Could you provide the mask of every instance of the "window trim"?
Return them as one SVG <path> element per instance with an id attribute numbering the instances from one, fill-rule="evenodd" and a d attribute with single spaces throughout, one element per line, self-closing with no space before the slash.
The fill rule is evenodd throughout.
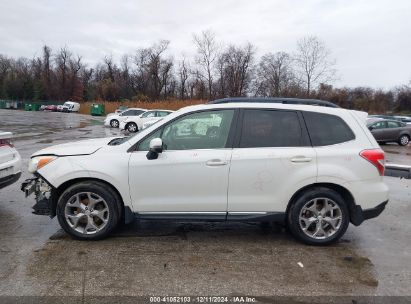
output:
<path id="1" fill-rule="evenodd" d="M 190 112 L 180 115 L 165 123 L 159 126 L 151 132 L 139 140 L 128 149 L 127 152 L 147 152 L 145 151 L 138 151 L 139 147 L 142 141 L 149 137 L 160 129 L 163 128 L 159 136 L 161 136 L 165 127 L 173 122 L 182 118 L 189 115 L 199 113 L 206 112 L 210 112 L 230 110 L 234 110 L 233 116 L 228 134 L 227 141 L 225 146 L 221 148 L 215 148 L 211 149 L 211 148 L 198 149 L 176 150 L 164 150 L 167 151 L 181 151 L 204 150 L 215 150 L 228 149 L 226 148 L 232 149 L 234 140 L 234 133 L 237 128 L 239 112 L 239 108 L 219 108 L 215 109 L 204 109 Z"/>
<path id="2" fill-rule="evenodd" d="M 240 149 L 257 149 L 255 148 L 261 149 L 265 148 L 266 149 L 291 148 L 304 147 L 312 147 L 311 139 L 310 139 L 306 124 L 303 118 L 300 110 L 286 109 L 263 108 L 255 107 L 249 108 L 239 108 L 239 115 L 237 125 L 235 132 L 233 148 Z M 297 114 L 297 115 L 301 130 L 301 145 L 297 146 L 289 146 L 267 147 L 240 147 L 241 136 L 242 136 L 244 116 L 245 112 L 250 110 L 270 111 L 281 112 L 292 112 Z"/>

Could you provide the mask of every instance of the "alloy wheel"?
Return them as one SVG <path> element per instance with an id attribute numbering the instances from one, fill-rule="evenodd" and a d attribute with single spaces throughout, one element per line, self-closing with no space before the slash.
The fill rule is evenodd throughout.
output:
<path id="1" fill-rule="evenodd" d="M 103 198 L 96 194 L 91 192 L 82 192 L 74 195 L 69 199 L 65 207 L 65 211 L 64 213 L 66 221 L 71 228 L 76 231 L 83 234 L 94 234 L 105 228 L 109 220 L 110 215 L 108 205 L 106 201 Z"/>
<path id="2" fill-rule="evenodd" d="M 401 137 L 400 140 L 401 145 L 406 146 L 407 144 L 408 146 L 409 140 L 408 136 L 405 136 L 405 135 Z"/>
<path id="3" fill-rule="evenodd" d="M 111 122 L 111 126 L 114 128 L 118 128 L 119 126 L 119 122 L 116 120 L 112 120 Z"/>
<path id="4" fill-rule="evenodd" d="M 130 132 L 135 132 L 137 131 L 137 127 L 136 124 L 132 123 L 128 125 L 127 130 Z"/>
<path id="5" fill-rule="evenodd" d="M 304 234 L 305 234 L 311 238 L 319 240 L 329 238 L 339 231 L 342 224 L 342 211 L 338 204 L 329 198 L 316 198 L 309 201 L 304 205 L 299 214 L 299 225 Z"/>

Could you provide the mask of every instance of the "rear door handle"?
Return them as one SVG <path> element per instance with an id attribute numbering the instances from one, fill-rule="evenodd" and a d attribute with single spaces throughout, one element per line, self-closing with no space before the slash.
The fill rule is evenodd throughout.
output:
<path id="1" fill-rule="evenodd" d="M 228 164 L 228 162 L 226 161 L 224 161 L 220 159 L 210 159 L 212 160 L 208 160 L 206 163 L 207 166 L 223 166 Z"/>
<path id="2" fill-rule="evenodd" d="M 291 158 L 291 162 L 298 163 L 307 162 L 311 162 L 312 160 L 312 158 L 310 157 L 300 156 L 296 156 Z"/>

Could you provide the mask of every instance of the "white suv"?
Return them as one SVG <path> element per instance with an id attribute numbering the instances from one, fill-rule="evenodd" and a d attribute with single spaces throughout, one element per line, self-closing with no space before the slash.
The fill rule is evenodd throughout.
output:
<path id="1" fill-rule="evenodd" d="M 183 108 L 130 138 L 95 139 L 51 147 L 34 153 L 28 168 L 36 177 L 26 181 L 22 188 L 28 195 L 35 191 L 37 203 L 33 208 L 37 214 L 57 215 L 60 224 L 65 231 L 76 238 L 93 240 L 105 237 L 120 223 L 130 223 L 134 218 L 143 219 L 227 221 L 284 221 L 296 238 L 308 244 L 327 244 L 338 240 L 345 232 L 349 224 L 359 225 L 366 219 L 376 217 L 383 211 L 388 200 L 388 189 L 383 181 L 384 165 L 384 154 L 365 125 L 366 113 L 337 108 L 303 105 L 257 103 L 228 103 L 200 105 Z"/>

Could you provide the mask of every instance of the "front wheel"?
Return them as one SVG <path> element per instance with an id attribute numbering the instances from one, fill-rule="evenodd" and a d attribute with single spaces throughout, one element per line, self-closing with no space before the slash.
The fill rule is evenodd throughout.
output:
<path id="1" fill-rule="evenodd" d="M 105 237 L 117 226 L 120 217 L 119 210 L 120 203 L 116 194 L 104 184 L 90 181 L 92 182 L 82 182 L 74 185 L 65 190 L 61 196 L 57 204 L 57 214 L 58 220 L 62 228 L 70 235 L 78 239 L 85 240 L 98 240 Z"/>
<path id="2" fill-rule="evenodd" d="M 126 128 L 130 133 L 134 133 L 138 131 L 138 128 L 136 124 L 132 122 L 132 123 L 127 124 Z"/>
<path id="3" fill-rule="evenodd" d="M 349 214 L 348 209 L 343 199 L 339 193 L 331 189 L 320 187 L 316 187 L 305 192 L 296 199 L 290 209 L 288 215 L 288 225 L 290 230 L 294 237 L 303 242 L 310 245 L 325 245 L 333 243 L 339 240 L 346 231 L 349 224 Z"/>
<path id="4" fill-rule="evenodd" d="M 404 135 L 400 136 L 400 137 L 398 141 L 399 145 L 403 146 L 407 146 L 409 143 L 410 139 L 408 135 Z"/>
<path id="5" fill-rule="evenodd" d="M 118 128 L 119 126 L 119 121 L 115 119 L 114 119 L 110 121 L 110 126 L 114 128 Z"/>

